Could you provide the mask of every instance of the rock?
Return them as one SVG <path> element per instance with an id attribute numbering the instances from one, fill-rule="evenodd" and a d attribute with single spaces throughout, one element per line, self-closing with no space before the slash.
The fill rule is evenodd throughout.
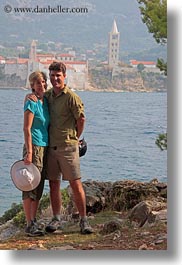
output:
<path id="1" fill-rule="evenodd" d="M 104 225 L 102 230 L 101 231 L 102 234 L 109 234 L 121 229 L 121 222 L 118 220 L 113 220 L 106 222 Z"/>
<path id="2" fill-rule="evenodd" d="M 83 182 L 83 186 L 85 191 L 86 197 L 86 202 L 87 212 L 96 213 L 101 211 L 107 208 L 118 211 L 122 211 L 130 209 L 142 201 L 154 201 L 152 208 L 154 210 L 159 210 L 164 209 L 166 205 L 167 191 L 167 183 L 160 183 L 156 178 L 150 182 L 142 182 L 131 180 L 125 180 L 113 182 L 109 182 L 87 181 Z M 68 192 L 71 198 L 71 201 L 68 208 L 68 211 L 70 214 L 77 211 L 73 202 L 73 196 L 69 186 L 68 188 Z"/>
<path id="3" fill-rule="evenodd" d="M 139 224 L 137 225 L 140 227 L 141 227 L 145 225 L 145 227 L 148 225 L 152 225 L 157 221 L 163 221 L 167 222 L 167 209 L 165 209 L 158 211 L 153 211 L 153 208 L 160 208 L 159 205 L 155 205 L 154 202 L 155 201 L 142 201 L 134 207 L 133 207 L 131 211 L 129 212 L 128 217 L 131 222 L 133 221 Z"/>
<path id="4" fill-rule="evenodd" d="M 86 181 L 84 182 L 83 183 L 83 187 L 85 192 L 86 198 L 86 204 L 87 212 L 94 213 L 96 213 L 102 211 L 106 206 L 106 198 L 105 193 L 109 186 L 110 187 L 112 185 L 111 182 L 102 182 L 90 181 Z M 70 215 L 71 214 L 77 211 L 74 201 L 73 194 L 71 189 L 69 185 L 67 189 L 71 200 L 67 208 L 67 209 Z"/>
<path id="5" fill-rule="evenodd" d="M 155 178 L 152 182 L 142 182 L 131 180 L 125 180 L 113 182 L 85 181 L 83 185 L 86 195 L 86 202 L 87 214 L 90 218 L 94 218 L 93 214 L 106 210 L 121 212 L 121 211 L 126 212 L 130 210 L 128 217 L 131 222 L 135 222 L 138 226 L 149 225 L 153 225 L 157 221 L 167 222 L 167 195 L 163 196 L 167 190 L 167 183 L 161 183 Z M 79 221 L 78 211 L 74 203 L 72 191 L 68 185 L 68 193 L 71 199 L 66 209 L 61 209 L 64 217 L 63 221 L 67 222 L 72 221 Z M 0 240 L 4 240 L 10 238 L 21 231 L 18 227 L 14 225 L 12 219 L 4 224 L 0 225 Z M 110 221 L 112 223 L 104 224 L 102 229 L 104 234 L 111 233 L 120 228 L 121 222 Z M 47 224 L 50 221 L 52 214 L 51 206 L 42 213 L 43 225 Z M 71 217 L 76 216 L 75 220 Z"/>
<path id="6" fill-rule="evenodd" d="M 132 180 L 125 180 L 121 181 L 118 181 L 113 183 L 108 193 L 106 204 L 113 208 L 112 209 L 117 211 L 121 211 L 133 208 L 137 203 L 141 202 L 141 201 L 151 197 L 155 198 L 159 196 L 159 192 L 157 188 L 156 189 L 156 184 L 140 182 Z"/>
<path id="7" fill-rule="evenodd" d="M 37 243 L 39 244 L 31 244 L 27 250 L 47 250 L 43 245 L 42 243 Z"/>
<path id="8" fill-rule="evenodd" d="M 137 222 L 139 227 L 143 226 L 147 220 L 149 215 L 150 213 L 151 215 L 151 207 L 149 203 L 143 201 L 141 202 L 134 207 L 130 212 L 128 216 L 129 219 L 132 223 L 132 221 Z"/>
<path id="9" fill-rule="evenodd" d="M 155 219 L 162 221 L 167 222 L 167 209 L 162 209 L 164 210 L 161 210 L 157 212 L 152 212 L 158 217 Z"/>
<path id="10" fill-rule="evenodd" d="M 148 248 L 146 244 L 142 244 L 139 248 L 139 250 L 147 250 Z"/>
<path id="11" fill-rule="evenodd" d="M 52 247 L 51 250 L 75 250 L 75 248 L 73 246 L 69 245 L 66 245 L 62 246 Z"/>
<path id="12" fill-rule="evenodd" d="M 84 182 L 83 185 L 85 191 L 86 197 L 86 202 L 87 212 L 91 212 L 95 213 L 99 212 L 105 208 L 106 206 L 106 199 L 105 192 L 111 184 L 111 182 L 105 182 L 103 183 L 94 181 L 92 182 Z"/>
<path id="13" fill-rule="evenodd" d="M 14 226 L 13 220 L 9 220 L 11 221 L 8 221 L 4 224 L 0 226 L 0 240 L 4 240 L 8 239 L 17 234 L 21 232 L 21 231 L 15 224 Z"/>

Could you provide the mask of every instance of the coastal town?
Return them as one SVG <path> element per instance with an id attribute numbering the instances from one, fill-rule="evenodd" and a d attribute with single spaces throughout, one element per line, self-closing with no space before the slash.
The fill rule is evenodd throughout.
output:
<path id="1" fill-rule="evenodd" d="M 58 43 L 56 49 L 46 52 L 42 49 L 38 48 L 39 44 L 37 40 L 32 40 L 29 49 L 29 53 L 27 57 L 23 56 L 16 57 L 10 56 L 4 56 L 0 54 L 0 88 L 16 88 L 29 89 L 28 77 L 32 71 L 39 70 L 44 72 L 48 75 L 48 68 L 51 63 L 56 60 L 64 62 L 67 68 L 67 75 L 66 82 L 69 87 L 74 90 L 107 91 L 145 91 L 149 92 L 156 91 L 166 91 L 166 78 L 156 66 L 156 62 L 131 59 L 125 64 L 120 58 L 120 34 L 115 19 L 108 35 L 108 53 L 106 56 L 105 61 L 96 60 L 95 51 L 93 50 L 87 50 L 83 53 L 80 54 L 75 51 L 73 47 L 62 47 Z M 14 48 L 19 51 L 21 55 L 25 49 L 25 46 L 18 46 Z M 50 83 L 48 79 L 48 87 Z"/>

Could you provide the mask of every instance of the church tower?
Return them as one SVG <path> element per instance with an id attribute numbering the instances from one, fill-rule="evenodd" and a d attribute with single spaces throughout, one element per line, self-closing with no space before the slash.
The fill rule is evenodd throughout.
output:
<path id="1" fill-rule="evenodd" d="M 34 39 L 31 44 L 30 52 L 29 55 L 29 59 L 32 61 L 36 61 L 36 42 Z"/>
<path id="2" fill-rule="evenodd" d="M 116 21 L 114 20 L 111 32 L 109 32 L 109 36 L 108 53 L 108 65 L 113 68 L 114 67 L 118 64 L 119 58 L 119 49 L 120 33 L 118 31 L 116 23 Z"/>
<path id="3" fill-rule="evenodd" d="M 36 49 L 37 45 L 35 40 L 33 40 L 30 47 L 29 57 L 28 64 L 27 73 L 26 88 L 30 88 L 29 79 L 29 75 L 33 72 L 39 69 L 39 62 L 37 60 L 37 53 Z"/>

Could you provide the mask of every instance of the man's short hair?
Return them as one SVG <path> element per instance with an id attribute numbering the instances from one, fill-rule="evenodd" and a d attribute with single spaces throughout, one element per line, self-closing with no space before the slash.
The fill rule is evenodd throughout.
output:
<path id="1" fill-rule="evenodd" d="M 50 71 L 61 71 L 64 75 L 66 72 L 66 65 L 64 63 L 55 61 L 51 64 L 50 63 L 49 70 Z"/>

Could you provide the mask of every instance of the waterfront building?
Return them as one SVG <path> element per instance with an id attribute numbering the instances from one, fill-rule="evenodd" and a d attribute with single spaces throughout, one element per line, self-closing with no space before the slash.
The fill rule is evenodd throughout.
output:
<path id="1" fill-rule="evenodd" d="M 139 64 L 140 65 L 143 65 L 144 67 L 144 71 L 147 72 L 160 73 L 160 69 L 156 66 L 157 63 L 153 61 L 142 61 L 134 60 L 130 60 L 130 66 L 132 66 L 132 68 L 137 68 Z"/>
<path id="2" fill-rule="evenodd" d="M 30 47 L 29 58 L 9 58 L 5 59 L 1 55 L 0 60 L 1 65 L 4 65 L 4 74 L 10 76 L 14 75 L 16 77 L 20 78 L 24 83 L 24 87 L 30 88 L 28 76 L 34 71 L 38 70 L 42 71 L 46 73 L 48 78 L 48 86 L 51 86 L 49 79 L 49 66 L 53 61 L 57 60 L 61 61 L 66 64 L 67 70 L 67 76 L 66 80 L 68 86 L 75 90 L 85 90 L 87 85 L 88 71 L 88 62 L 83 60 L 81 61 L 75 60 L 75 55 L 73 52 L 65 53 L 48 53 L 50 54 L 37 53 L 37 44 L 35 40 L 33 40 Z"/>

